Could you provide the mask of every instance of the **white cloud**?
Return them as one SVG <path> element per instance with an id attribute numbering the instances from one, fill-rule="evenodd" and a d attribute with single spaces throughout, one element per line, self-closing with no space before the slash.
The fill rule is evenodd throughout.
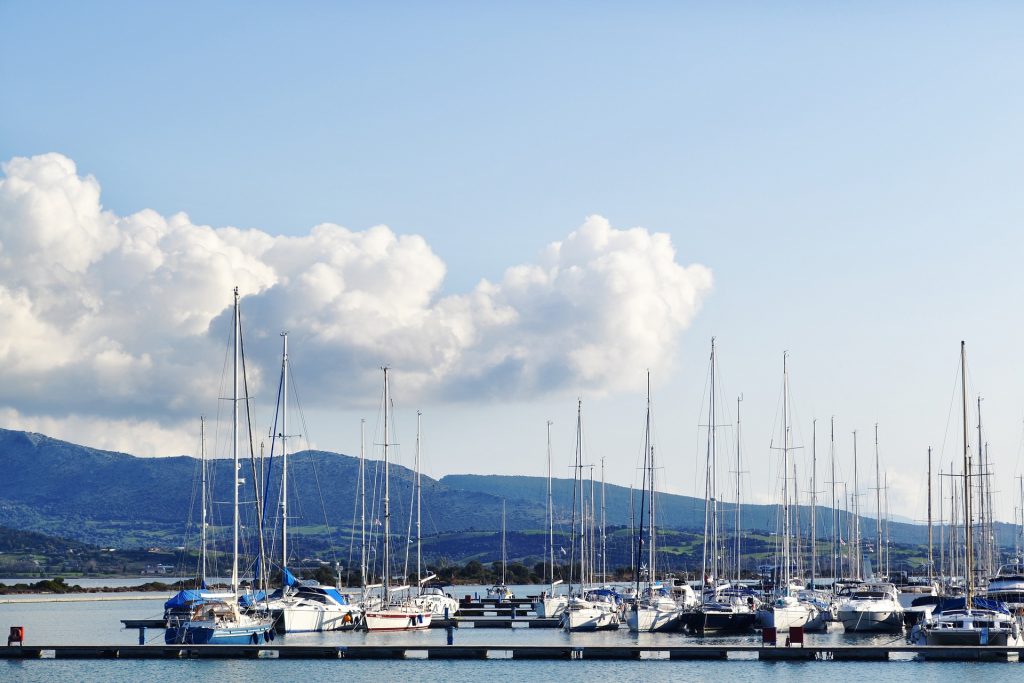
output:
<path id="1" fill-rule="evenodd" d="M 666 370 L 681 333 L 689 324 L 711 286 L 711 271 L 699 265 L 680 266 L 669 236 L 639 228 L 616 230 L 599 216 L 590 217 L 564 240 L 544 248 L 537 263 L 510 267 L 498 282 L 482 281 L 472 292 L 440 297 L 446 267 L 421 236 L 397 235 L 384 225 L 360 232 L 325 223 L 298 237 L 274 236 L 261 231 L 194 225 L 185 213 L 166 217 L 148 209 L 125 217 L 102 209 L 97 179 L 79 176 L 73 161 L 57 153 L 7 161 L 0 182 L 0 358 L 5 370 L 0 399 L 24 425 L 63 419 L 81 429 L 93 418 L 125 420 L 134 441 L 139 431 L 177 424 L 216 403 L 229 325 L 230 290 L 237 284 L 242 294 L 252 388 L 276 373 L 280 329 L 291 330 L 293 359 L 303 371 L 306 404 L 337 405 L 375 402 L 379 364 L 389 363 L 401 379 L 404 396 L 456 400 L 520 398 L 561 391 L 601 393 L 641 384 L 644 368 Z"/>

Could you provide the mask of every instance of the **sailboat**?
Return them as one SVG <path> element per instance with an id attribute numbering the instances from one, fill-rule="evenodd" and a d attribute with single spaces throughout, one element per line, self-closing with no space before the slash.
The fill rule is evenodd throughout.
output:
<path id="1" fill-rule="evenodd" d="M 405 587 L 391 588 L 390 583 L 390 495 L 388 451 L 389 445 L 389 418 L 391 403 L 388 375 L 389 368 L 384 366 L 383 427 L 384 492 L 383 503 L 384 512 L 383 539 L 383 592 L 380 606 L 366 611 L 364 615 L 364 623 L 368 631 L 400 631 L 423 630 L 429 628 L 432 615 L 431 610 L 423 608 L 411 600 L 398 600 L 392 595 L 406 589 Z"/>
<path id="2" fill-rule="evenodd" d="M 701 604 L 688 613 L 687 628 L 696 633 L 719 632 L 744 632 L 752 629 L 756 618 L 756 608 L 760 602 L 752 592 L 738 584 L 738 569 L 736 586 L 719 580 L 724 568 L 719 565 L 719 535 L 717 485 L 717 447 L 716 382 L 717 360 L 715 338 L 711 339 L 709 397 L 709 420 L 706 459 L 705 540 L 702 562 L 703 589 Z M 737 502 L 739 498 L 739 488 L 737 483 Z M 737 516 L 737 539 L 739 521 Z M 737 464 L 737 478 L 740 471 Z"/>
<path id="3" fill-rule="evenodd" d="M 961 341 L 961 372 L 963 431 L 963 522 L 965 545 L 964 597 L 961 605 L 952 605 L 933 615 L 913 627 L 909 639 L 913 644 L 943 645 L 1004 646 L 1017 647 L 1024 646 L 1020 623 L 1002 603 L 978 599 L 975 595 L 975 583 L 973 535 L 974 520 L 971 509 L 972 501 L 972 460 L 969 448 L 967 419 L 966 360 L 965 342 Z"/>
<path id="4" fill-rule="evenodd" d="M 548 419 L 547 424 L 547 486 L 548 508 L 548 570 L 550 574 L 549 590 L 542 592 L 532 606 L 538 618 L 556 618 L 561 616 L 565 609 L 568 602 L 568 596 L 556 594 L 556 587 L 562 583 L 561 579 L 555 580 L 554 547 L 554 515 L 552 483 L 551 428 L 552 422 Z"/>
<path id="5" fill-rule="evenodd" d="M 502 504 L 501 531 L 501 554 L 502 558 L 501 563 L 502 568 L 501 581 L 487 589 L 486 594 L 488 598 L 496 599 L 500 602 L 510 600 L 514 598 L 514 594 L 508 587 L 506 583 L 507 559 L 506 526 L 506 505 L 503 499 Z"/>
<path id="6" fill-rule="evenodd" d="M 332 631 L 353 628 L 361 618 L 361 610 L 334 586 L 324 585 L 315 580 L 298 580 L 288 569 L 288 438 L 288 405 L 290 368 L 287 332 L 282 332 L 283 345 L 280 384 L 280 401 L 281 429 L 275 440 L 281 443 L 281 495 L 280 499 L 281 525 L 281 563 L 282 587 L 268 598 L 266 607 L 276 620 L 276 629 L 283 633 Z"/>
<path id="7" fill-rule="evenodd" d="M 817 617 L 820 610 L 810 602 L 799 600 L 799 586 L 794 583 L 791 576 L 794 566 L 791 550 L 792 505 L 791 500 L 797 497 L 790 494 L 790 441 L 791 433 L 789 399 L 788 353 L 783 353 L 783 409 L 782 414 L 783 450 L 783 495 L 781 509 L 783 531 L 781 541 L 782 545 L 781 564 L 777 567 L 776 576 L 775 599 L 767 610 L 763 610 L 760 614 L 762 625 L 780 631 L 786 631 L 795 627 L 801 628 Z"/>
<path id="8" fill-rule="evenodd" d="M 239 486 L 243 481 L 239 476 L 239 401 L 239 372 L 244 367 L 240 364 L 241 348 L 241 323 L 238 290 L 237 286 L 234 290 L 233 327 L 232 451 L 233 455 L 233 547 L 230 597 L 221 600 L 213 599 L 201 599 L 190 605 L 191 613 L 174 621 L 168 620 L 165 636 L 166 644 L 260 644 L 273 637 L 272 630 L 273 620 L 262 612 L 243 611 L 240 602 L 242 597 L 239 581 L 239 541 L 241 522 L 239 511 Z"/>
<path id="9" fill-rule="evenodd" d="M 630 632 L 661 632 L 678 630 L 682 624 L 683 612 L 668 590 L 656 580 L 656 536 L 655 519 L 654 448 L 652 443 L 651 426 L 650 373 L 647 379 L 647 402 L 644 447 L 644 484 L 641 495 L 639 532 L 637 536 L 636 564 L 634 570 L 636 585 L 636 599 L 626 612 L 626 621 Z M 644 541 L 644 512 L 648 513 L 648 531 L 647 538 L 648 562 L 647 585 L 641 591 L 641 560 Z"/>
<path id="10" fill-rule="evenodd" d="M 586 586 L 590 578 L 590 572 L 586 542 L 587 536 L 587 517 L 584 496 L 584 481 L 582 457 L 582 400 L 578 401 L 576 447 L 574 470 L 574 496 L 572 516 L 573 535 L 576 535 L 577 510 L 579 510 L 578 538 L 573 538 L 570 566 L 569 600 L 561 617 L 561 627 L 569 632 L 580 631 L 613 630 L 619 628 L 620 620 L 617 605 L 613 600 L 589 600 L 586 596 L 588 592 Z M 577 568 L 576 557 L 577 549 L 580 553 L 579 570 L 579 593 L 573 594 L 573 579 Z"/>
<path id="11" fill-rule="evenodd" d="M 417 410 L 417 423 L 415 461 L 414 469 L 416 501 L 416 571 L 419 593 L 413 601 L 415 605 L 423 609 L 429 610 L 434 617 L 450 618 L 458 611 L 459 605 L 456 599 L 443 591 L 441 586 L 427 584 L 437 576 L 432 573 L 425 577 L 423 576 L 421 519 L 422 505 L 421 446 L 421 426 L 422 412 Z"/>

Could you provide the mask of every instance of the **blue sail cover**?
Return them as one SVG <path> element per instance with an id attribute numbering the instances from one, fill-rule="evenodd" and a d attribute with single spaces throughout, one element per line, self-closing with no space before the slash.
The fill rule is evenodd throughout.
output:
<path id="1" fill-rule="evenodd" d="M 984 598 L 976 597 L 972 600 L 973 608 L 989 610 L 1010 614 L 1009 610 L 1005 603 L 990 599 Z M 966 599 L 962 597 L 957 598 L 946 598 L 940 600 L 934 613 L 939 613 L 956 610 L 962 610 L 966 609 Z"/>
<path id="2" fill-rule="evenodd" d="M 164 603 L 165 610 L 183 607 L 191 603 L 193 604 L 197 603 L 202 604 L 205 600 L 204 590 L 182 590 Z"/>

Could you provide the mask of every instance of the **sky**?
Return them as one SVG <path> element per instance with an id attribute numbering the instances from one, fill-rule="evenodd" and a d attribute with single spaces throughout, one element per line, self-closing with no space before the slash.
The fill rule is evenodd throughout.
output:
<path id="1" fill-rule="evenodd" d="M 734 424 L 741 394 L 742 498 L 765 503 L 779 498 L 783 352 L 788 352 L 794 452 L 803 493 L 809 492 L 812 454 L 819 455 L 818 491 L 829 501 L 830 424 L 834 418 L 836 480 L 851 482 L 856 429 L 863 510 L 873 510 L 875 424 L 892 514 L 918 521 L 926 517 L 927 448 L 934 447 L 935 472 L 961 460 L 959 341 L 967 341 L 972 444 L 980 395 L 997 515 L 1012 521 L 1019 503 L 1024 407 L 1021 317 L 1024 142 L 1024 9 L 1017 3 L 494 3 L 28 2 L 0 1 L 0 325 L 0 425 L 149 457 L 198 452 L 198 415 L 222 416 L 232 287 L 240 287 L 254 412 L 266 433 L 274 410 L 282 329 L 287 331 L 304 445 L 356 454 L 365 417 L 369 452 L 380 440 L 381 365 L 391 366 L 401 462 L 412 465 L 416 410 L 422 410 L 425 473 L 546 474 L 546 421 L 551 420 L 555 475 L 570 475 L 578 398 L 583 402 L 585 456 L 618 485 L 634 482 L 644 440 L 646 372 L 650 370 L 656 446 L 664 489 L 703 497 L 711 337 L 717 338 L 717 423 Z M 718 428 L 720 497 L 732 498 L 736 428 Z M 223 427 L 212 450 L 223 454 Z"/>

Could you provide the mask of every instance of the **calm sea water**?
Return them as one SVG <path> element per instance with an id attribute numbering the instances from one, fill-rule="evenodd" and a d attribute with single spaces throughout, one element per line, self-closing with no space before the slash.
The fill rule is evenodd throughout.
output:
<path id="1" fill-rule="evenodd" d="M 217 681 L 304 680 L 464 680 L 474 678 L 535 681 L 588 682 L 615 680 L 674 681 L 747 681 L 800 682 L 825 677 L 835 680 L 874 680 L 894 683 L 959 682 L 967 680 L 1024 680 L 1024 671 L 1017 662 L 954 663 L 909 661 L 871 662 L 761 662 L 756 660 L 703 662 L 645 660 L 637 661 L 522 661 L 500 660 L 470 661 L 242 660 L 95 661 L 52 660 L 0 661 L 0 681 L 120 681 L 200 679 Z M 9 625 L 25 626 L 27 644 L 136 644 L 139 632 L 121 629 L 120 619 L 160 618 L 165 595 L 134 601 L 0 604 L 0 628 L 5 634 Z M 759 636 L 699 639 L 681 634 L 631 634 L 624 628 L 616 632 L 569 634 L 553 629 L 461 629 L 454 630 L 455 644 L 520 645 L 539 644 L 662 644 L 731 642 L 756 644 Z M 447 636 L 443 628 L 417 633 L 369 634 L 364 632 L 287 635 L 279 642 L 299 644 L 381 644 L 445 645 Z M 810 643 L 832 642 L 874 644 L 903 642 L 902 635 L 849 636 L 839 632 L 807 635 Z M 459 587 L 452 592 L 457 596 L 483 591 L 482 587 Z M 162 643 L 163 630 L 147 631 L 149 642 Z M 517 595 L 536 594 L 538 587 L 515 588 Z"/>

